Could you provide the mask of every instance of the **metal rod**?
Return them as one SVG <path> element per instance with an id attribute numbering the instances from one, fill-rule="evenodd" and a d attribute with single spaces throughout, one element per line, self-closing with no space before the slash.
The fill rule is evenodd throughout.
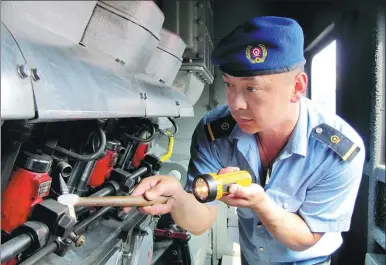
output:
<path id="1" fill-rule="evenodd" d="M 125 206 L 129 207 L 150 206 L 156 204 L 165 204 L 170 197 L 161 196 L 151 201 L 146 199 L 142 196 L 106 196 L 104 197 L 82 197 L 76 202 L 75 206 L 103 207 L 105 206 L 118 207 L 125 207 Z"/>
<path id="2" fill-rule="evenodd" d="M 130 178 L 133 179 L 140 177 L 145 174 L 146 174 L 148 170 L 146 167 L 142 167 L 138 169 L 131 173 L 130 174 Z"/>
<path id="3" fill-rule="evenodd" d="M 72 172 L 67 182 L 67 184 L 70 193 L 74 193 L 75 190 L 76 192 L 76 187 L 80 177 L 81 173 L 84 169 L 86 163 L 82 161 L 78 161 L 74 167 Z"/>
<path id="4" fill-rule="evenodd" d="M 117 167 L 123 169 L 127 167 L 126 163 L 128 162 L 126 161 L 131 161 L 130 157 L 132 156 L 134 148 L 137 144 L 134 140 L 133 142 L 128 144 L 125 150 L 125 152 L 122 159 L 119 160 L 118 165 Z"/>
<path id="5" fill-rule="evenodd" d="M 96 220 L 105 214 L 109 211 L 113 209 L 113 207 L 104 207 L 97 211 L 96 213 L 89 217 L 85 219 L 81 222 L 76 225 L 74 229 L 75 232 L 78 233 L 80 232 Z"/>
<path id="6" fill-rule="evenodd" d="M 92 197 L 102 197 L 110 195 L 114 192 L 114 189 L 111 187 L 106 187 L 96 192 L 89 196 Z M 86 206 L 82 207 L 77 207 L 76 209 L 76 213 L 77 215 L 82 213 L 88 209 L 88 207 Z"/>
<path id="7" fill-rule="evenodd" d="M 28 234 L 24 233 L 13 238 L 5 243 L 1 245 L 1 263 L 5 262 L 16 256 L 21 253 L 28 249 L 30 247 L 32 243 L 32 239 Z"/>
<path id="8" fill-rule="evenodd" d="M 58 247 L 58 243 L 54 242 L 44 247 L 27 259 L 18 265 L 35 265 L 37 262 L 51 253 L 57 251 Z"/>

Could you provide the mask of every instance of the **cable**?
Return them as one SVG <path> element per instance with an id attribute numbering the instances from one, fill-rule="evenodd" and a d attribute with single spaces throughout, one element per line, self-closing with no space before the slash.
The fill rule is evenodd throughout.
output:
<path id="1" fill-rule="evenodd" d="M 95 153 L 91 154 L 84 155 L 78 154 L 66 149 L 59 146 L 54 146 L 54 150 L 68 157 L 70 157 L 77 160 L 84 161 L 90 161 L 98 159 L 102 156 L 104 155 L 105 148 L 106 144 L 106 136 L 103 130 L 104 129 L 99 128 L 100 144 L 98 149 Z"/>
<path id="2" fill-rule="evenodd" d="M 125 136 L 134 141 L 140 142 L 141 143 L 145 143 L 150 142 L 154 139 L 156 135 L 156 131 L 154 125 L 151 125 L 152 129 L 152 131 L 151 136 L 145 139 L 143 139 L 133 136 L 129 134 L 125 133 Z"/>

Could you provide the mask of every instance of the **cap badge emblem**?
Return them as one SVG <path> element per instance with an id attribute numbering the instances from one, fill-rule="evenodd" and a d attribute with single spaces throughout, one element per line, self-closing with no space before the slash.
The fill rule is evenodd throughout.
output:
<path id="1" fill-rule="evenodd" d="M 256 63 L 260 63 L 264 62 L 267 56 L 267 51 L 266 47 L 262 44 L 260 44 L 256 47 L 250 46 L 247 47 L 246 52 L 246 56 L 249 60 L 250 62 L 254 64 Z"/>

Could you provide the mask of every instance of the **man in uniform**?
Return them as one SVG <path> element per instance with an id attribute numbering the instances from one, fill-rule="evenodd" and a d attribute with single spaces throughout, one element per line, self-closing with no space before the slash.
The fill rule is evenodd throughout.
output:
<path id="1" fill-rule="evenodd" d="M 216 172 L 220 174 L 239 169 L 247 170 L 253 178 L 253 184 L 247 187 L 230 186 L 231 194 L 220 199 L 226 204 L 237 207 L 239 222 L 239 237 L 242 264 L 295 264 L 299 265 L 330 264 L 330 257 L 342 244 L 341 232 L 348 231 L 361 178 L 365 156 L 365 149 L 361 138 L 350 125 L 337 116 L 318 109 L 312 101 L 304 97 L 308 81 L 307 76 L 303 69 L 305 62 L 303 54 L 304 36 L 301 28 L 293 19 L 278 17 L 255 17 L 238 26 L 218 44 L 212 55 L 212 61 L 222 70 L 228 104 L 217 107 L 204 116 L 197 126 L 192 138 L 188 180 L 185 190 L 172 176 L 155 176 L 143 179 L 132 195 L 145 195 L 149 200 L 161 195 L 172 197 L 166 204 L 140 208 L 141 213 L 158 214 L 170 213 L 177 224 L 194 234 L 201 234 L 211 227 L 216 217 L 216 202 L 200 204 L 191 193 L 191 181 L 196 175 Z"/>

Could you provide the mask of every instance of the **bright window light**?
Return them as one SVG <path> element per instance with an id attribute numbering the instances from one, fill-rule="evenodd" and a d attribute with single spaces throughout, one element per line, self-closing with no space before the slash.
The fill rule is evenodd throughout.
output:
<path id="1" fill-rule="evenodd" d="M 336 111 L 336 41 L 334 40 L 312 58 L 311 69 L 311 99 L 318 104 L 322 108 L 327 111 L 335 113 Z"/>

